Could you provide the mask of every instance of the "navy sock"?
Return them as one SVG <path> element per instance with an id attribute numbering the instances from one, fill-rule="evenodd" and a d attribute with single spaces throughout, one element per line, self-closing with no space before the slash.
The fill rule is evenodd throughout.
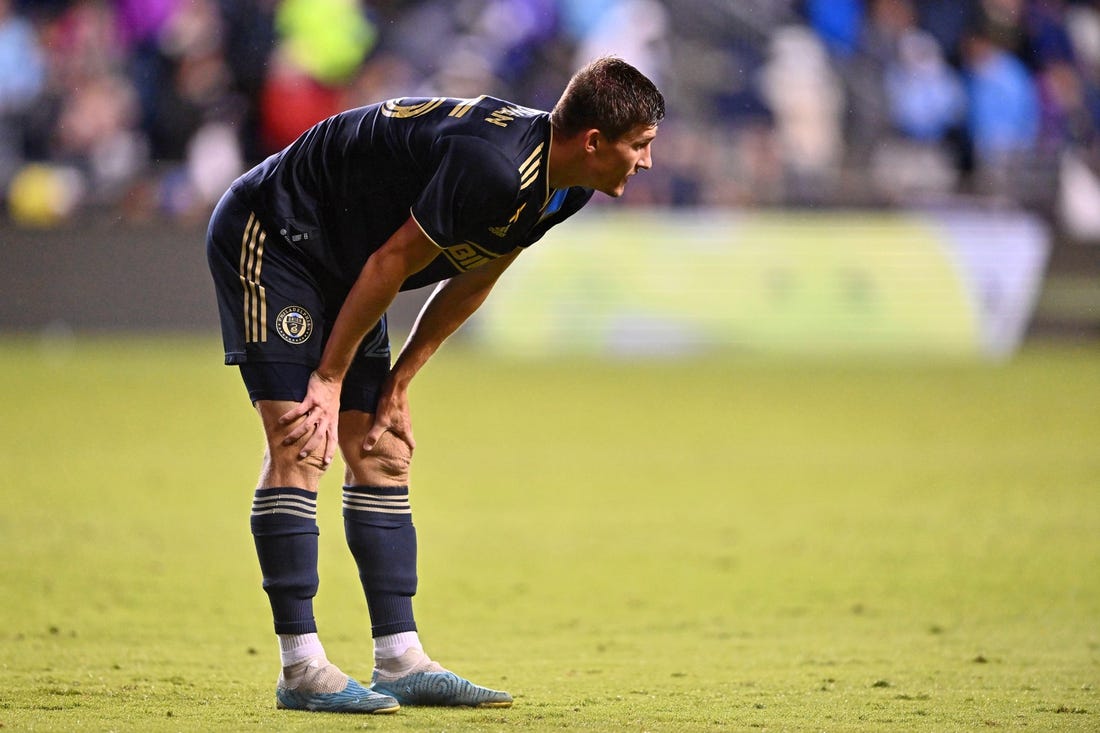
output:
<path id="1" fill-rule="evenodd" d="M 412 609 L 412 599 L 417 587 L 416 561 L 417 541 L 411 515 L 407 486 L 393 487 L 345 486 L 343 492 L 343 512 L 346 540 L 358 567 L 371 618 L 373 637 L 417 630 Z"/>
<path id="2" fill-rule="evenodd" d="M 256 489 L 252 507 L 251 528 L 263 578 L 263 587 L 269 598 L 276 634 L 297 634 L 316 633 L 317 629 L 313 612 L 313 600 L 319 584 L 317 568 L 319 532 L 316 521 L 316 494 L 303 489 L 287 488 Z"/>

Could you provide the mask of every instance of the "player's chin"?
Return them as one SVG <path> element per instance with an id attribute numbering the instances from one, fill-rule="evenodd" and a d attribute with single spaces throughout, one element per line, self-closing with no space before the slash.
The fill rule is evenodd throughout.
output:
<path id="1" fill-rule="evenodd" d="M 624 181 L 613 187 L 609 187 L 602 189 L 602 192 L 611 197 L 617 198 L 622 196 L 625 191 L 626 181 Z"/>

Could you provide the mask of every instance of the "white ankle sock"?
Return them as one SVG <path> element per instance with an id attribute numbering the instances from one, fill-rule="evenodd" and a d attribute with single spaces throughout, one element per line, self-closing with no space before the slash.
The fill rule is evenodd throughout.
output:
<path id="1" fill-rule="evenodd" d="M 280 649 L 281 662 L 283 667 L 288 667 L 314 656 L 324 656 L 324 650 L 316 632 L 307 634 L 278 634 Z"/>
<path id="2" fill-rule="evenodd" d="M 399 658 L 410 649 L 414 648 L 423 651 L 416 631 L 380 636 L 374 639 L 374 655 L 376 660 Z"/>

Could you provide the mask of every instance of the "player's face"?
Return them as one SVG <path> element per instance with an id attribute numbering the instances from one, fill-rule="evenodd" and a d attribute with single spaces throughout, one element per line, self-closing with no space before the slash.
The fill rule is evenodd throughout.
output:
<path id="1" fill-rule="evenodd" d="M 628 178 L 641 171 L 652 167 L 651 146 L 657 132 L 657 127 L 639 124 L 613 142 L 601 135 L 593 154 L 593 168 L 594 180 L 592 187 L 610 196 L 617 197 L 623 194 Z"/>

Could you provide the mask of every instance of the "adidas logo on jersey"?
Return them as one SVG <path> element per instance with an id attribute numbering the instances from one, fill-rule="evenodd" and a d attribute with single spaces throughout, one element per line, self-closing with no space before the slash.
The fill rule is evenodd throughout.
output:
<path id="1" fill-rule="evenodd" d="M 519 218 L 526 205 L 526 203 L 520 205 L 507 224 L 495 227 L 490 227 L 489 231 L 496 236 L 502 238 L 506 236 L 510 226 L 516 222 Z"/>

